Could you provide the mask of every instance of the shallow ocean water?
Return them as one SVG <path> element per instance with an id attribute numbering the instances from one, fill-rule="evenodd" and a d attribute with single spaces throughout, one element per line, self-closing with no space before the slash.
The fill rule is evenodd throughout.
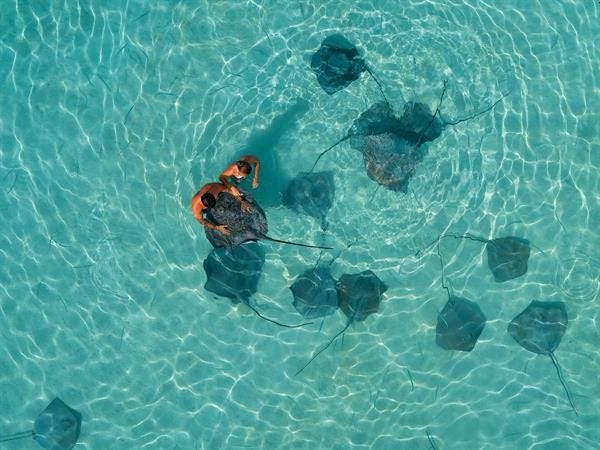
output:
<path id="1" fill-rule="evenodd" d="M 3 227 L 0 236 L 0 433 L 7 434 L 30 429 L 37 414 L 57 395 L 84 415 L 79 448 L 98 449 L 516 449 L 592 449 L 600 442 L 599 311 L 600 137 L 600 6 L 594 1 L 531 2 L 326 0 L 284 2 L 88 2 L 47 4 L 33 1 L 4 4 L 0 18 L 0 209 Z M 333 276 L 371 269 L 389 286 L 378 312 L 355 324 L 300 375 L 295 372 L 347 322 L 341 312 L 301 329 L 283 329 L 257 318 L 249 308 L 205 292 L 202 263 L 211 247 L 189 209 L 190 199 L 202 184 L 215 179 L 227 164 L 246 152 L 262 158 L 261 186 L 253 193 L 266 210 L 272 236 L 334 246 Z M 407 101 L 416 100 L 436 108 L 446 79 L 447 89 L 441 109 L 444 119 L 465 118 L 508 94 L 493 110 L 465 123 L 448 127 L 432 144 L 405 194 L 385 190 L 367 177 L 360 154 L 344 143 L 321 159 L 318 168 L 335 171 L 336 195 L 325 233 L 318 222 L 281 206 L 280 194 L 296 172 L 309 169 L 319 153 L 345 135 L 353 120 L 381 96 L 374 81 L 366 75 L 331 97 L 322 91 L 309 67 L 310 57 L 327 35 L 340 32 L 356 45 L 382 84 L 387 97 L 399 112 Z M 494 237 L 517 234 L 533 244 L 527 275 L 505 283 L 494 283 L 482 244 L 444 239 L 445 275 L 458 295 L 478 302 L 489 320 L 473 352 L 448 352 L 435 345 L 436 316 L 446 302 L 438 254 L 432 242 L 445 232 Z M 534 299 L 566 302 L 569 326 L 556 354 L 579 414 L 573 414 L 550 359 L 522 350 L 506 332 L 507 323 Z M 291 282 L 319 258 L 319 251 L 263 242 L 267 260 L 254 303 L 264 314 L 290 324 L 302 321 L 292 306 Z M 6 449 L 35 449 L 38 444 L 30 440 L 2 444 Z"/>

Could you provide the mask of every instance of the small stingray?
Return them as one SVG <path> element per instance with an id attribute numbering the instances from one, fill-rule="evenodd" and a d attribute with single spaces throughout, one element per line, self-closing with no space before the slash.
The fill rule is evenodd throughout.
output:
<path id="1" fill-rule="evenodd" d="M 297 212 L 306 214 L 320 221 L 323 229 L 326 229 L 326 216 L 333 203 L 335 189 L 333 176 L 333 172 L 329 171 L 311 173 L 303 172 L 291 180 L 283 195 L 282 201 L 285 206 Z"/>
<path id="2" fill-rule="evenodd" d="M 332 314 L 338 309 L 338 294 L 336 288 L 336 283 L 327 267 L 315 267 L 298 276 L 290 288 L 294 296 L 293 305 L 300 314 L 309 319 L 324 317 Z"/>
<path id="3" fill-rule="evenodd" d="M 218 231 L 205 227 L 205 233 L 211 244 L 215 247 L 223 247 L 232 248 L 245 242 L 263 239 L 281 243 L 305 247 L 325 249 L 331 249 L 331 247 L 324 247 L 286 241 L 273 238 L 267 236 L 268 228 L 266 217 L 264 212 L 258 203 L 249 195 L 245 193 L 245 197 L 252 207 L 252 211 L 247 213 L 242 211 L 241 205 L 229 192 L 224 192 L 220 194 L 214 207 L 208 210 L 207 215 L 207 219 L 213 223 L 218 224 L 223 224 L 228 226 L 230 234 L 226 235 Z"/>
<path id="4" fill-rule="evenodd" d="M 377 84 L 380 91 L 385 99 L 385 96 L 379 82 L 360 55 L 356 47 L 343 36 L 339 34 L 335 34 L 329 36 L 323 40 L 319 49 L 312 55 L 311 62 L 311 67 L 317 76 L 317 80 L 325 92 L 330 95 L 345 88 L 361 76 L 362 72 L 367 71 L 372 77 Z"/>
<path id="5" fill-rule="evenodd" d="M 570 394 L 564 381 L 560 367 L 554 353 L 558 347 L 567 328 L 568 320 L 565 304 L 561 302 L 542 302 L 534 300 L 508 324 L 508 331 L 515 341 L 524 348 L 536 354 L 549 355 L 556 369 L 560 381 L 567 395 L 570 404 L 574 412 L 578 415 Z"/>
<path id="6" fill-rule="evenodd" d="M 203 264 L 207 279 L 204 288 L 209 291 L 221 296 L 229 298 L 235 303 L 248 300 L 256 291 L 265 260 L 265 253 L 261 246 L 254 242 L 250 242 L 230 248 L 221 247 L 213 249 L 205 260 Z"/>
<path id="7" fill-rule="evenodd" d="M 457 350 L 469 352 L 473 349 L 486 324 L 486 317 L 480 308 L 476 303 L 466 299 L 455 296 L 451 288 L 446 283 L 446 278 L 444 272 L 444 260 L 439 247 L 439 239 L 437 245 L 437 252 L 440 259 L 441 272 L 441 280 L 442 286 L 448 294 L 448 300 L 442 311 L 438 314 L 438 318 L 436 330 L 436 343 L 441 347 L 448 350 Z"/>
<path id="8" fill-rule="evenodd" d="M 510 236 L 509 237 L 499 238 L 487 241 L 486 248 L 488 256 L 488 266 L 492 272 L 496 282 L 504 282 L 519 277 L 527 272 L 530 253 L 529 240 Z"/>
<path id="9" fill-rule="evenodd" d="M 42 448 L 53 450 L 67 450 L 72 448 L 76 444 L 80 434 L 82 417 L 80 413 L 66 405 L 61 399 L 55 398 L 38 416 L 35 420 L 33 430 L 18 433 L 0 438 L 0 442 L 5 442 L 29 437 L 33 437 Z"/>
<path id="10" fill-rule="evenodd" d="M 490 240 L 468 234 L 464 235 L 447 234 L 440 237 L 453 237 L 458 239 L 463 238 L 479 242 L 485 243 L 488 258 L 488 266 L 492 273 L 496 282 L 503 282 L 517 278 L 525 274 L 528 268 L 528 261 L 530 254 L 530 243 L 527 239 L 511 236 L 500 238 Z"/>
<path id="11" fill-rule="evenodd" d="M 301 373 L 315 358 L 329 347 L 335 340 L 338 337 L 345 332 L 354 320 L 361 321 L 365 320 L 370 314 L 377 312 L 383 294 L 387 291 L 387 287 L 372 271 L 368 270 L 357 274 L 346 274 L 342 275 L 336 284 L 336 289 L 338 293 L 339 306 L 347 317 L 348 319 L 345 327 L 332 338 L 327 345 L 317 352 L 302 368 L 297 371 L 295 375 Z"/>
<path id="12" fill-rule="evenodd" d="M 439 313 L 436 330 L 436 344 L 447 350 L 457 350 L 469 352 L 473 349 L 486 324 L 486 318 L 480 308 L 476 303 L 469 300 L 451 295 L 442 311 Z"/>

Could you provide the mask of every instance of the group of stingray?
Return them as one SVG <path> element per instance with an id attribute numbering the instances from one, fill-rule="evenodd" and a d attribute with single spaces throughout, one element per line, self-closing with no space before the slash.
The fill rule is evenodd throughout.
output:
<path id="1" fill-rule="evenodd" d="M 532 300 L 526 308 L 512 319 L 507 328 L 509 335 L 522 347 L 534 353 L 549 356 L 556 369 L 560 381 L 566 393 L 569 403 L 576 415 L 577 412 L 565 382 L 554 352 L 558 347 L 567 328 L 568 318 L 565 304 L 561 302 L 540 301 Z M 470 352 L 474 347 L 486 324 L 486 317 L 478 304 L 470 300 L 453 295 L 442 279 L 443 286 L 448 292 L 448 301 L 438 316 L 436 330 L 436 344 L 445 349 Z M 501 283 L 523 276 L 527 271 L 530 252 L 530 244 L 528 240 L 512 236 L 488 240 L 468 235 L 462 236 L 446 235 L 441 237 L 464 238 L 485 243 L 488 266 L 496 282 Z"/>
<path id="2" fill-rule="evenodd" d="M 490 110 L 497 102 L 482 112 L 454 121 L 441 121 L 439 108 L 445 91 L 445 83 L 440 102 L 434 113 L 424 104 L 414 102 L 406 103 L 402 117 L 396 117 L 388 101 L 376 103 L 357 118 L 345 136 L 319 155 L 310 172 L 302 172 L 290 182 L 283 195 L 283 204 L 299 213 L 307 214 L 320 221 L 322 228 L 326 229 L 326 216 L 333 202 L 334 192 L 333 173 L 329 171 L 313 172 L 319 158 L 347 139 L 353 148 L 361 151 L 368 177 L 391 190 L 406 192 L 409 181 L 426 152 L 424 144 L 438 138 L 445 126 L 457 124 Z M 229 225 L 229 237 L 208 228 L 205 234 L 214 247 L 204 262 L 207 279 L 204 289 L 237 302 L 243 301 L 264 318 L 248 301 L 256 291 L 265 259 L 263 248 L 256 241 L 263 239 L 285 242 L 267 236 L 267 221 L 263 210 L 251 197 L 246 196 L 253 208 L 250 214 L 242 213 L 239 203 L 225 193 L 207 215 L 210 221 Z M 346 326 L 337 334 L 296 373 L 301 372 L 355 320 L 359 321 L 376 312 L 387 287 L 372 271 L 355 274 L 344 274 L 337 281 L 330 275 L 329 267 L 317 264 L 299 276 L 291 286 L 294 308 L 308 320 L 330 315 L 339 307 L 347 317 Z M 572 408 L 576 412 L 554 354 L 567 328 L 568 318 L 564 303 L 532 301 L 529 306 L 509 323 L 508 332 L 524 349 L 551 357 Z M 381 86 L 354 46 L 342 36 L 337 34 L 327 37 L 312 58 L 311 65 L 323 90 L 329 94 L 341 91 L 366 71 L 374 78 L 382 94 Z M 475 302 L 455 296 L 448 289 L 449 299 L 437 318 L 436 344 L 447 350 L 471 351 L 485 326 L 486 317 Z M 496 282 L 504 282 L 525 275 L 530 252 L 529 241 L 512 236 L 489 240 L 464 235 L 464 237 L 485 243 L 489 266 Z M 295 243 L 307 247 L 328 248 Z"/>

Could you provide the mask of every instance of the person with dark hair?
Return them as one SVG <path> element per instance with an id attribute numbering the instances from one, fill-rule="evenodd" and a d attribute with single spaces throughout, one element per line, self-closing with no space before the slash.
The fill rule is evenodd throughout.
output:
<path id="1" fill-rule="evenodd" d="M 242 156 L 238 161 L 232 163 L 223 171 L 219 177 L 219 179 L 229 190 L 234 196 L 240 197 L 243 195 L 236 186 L 229 182 L 229 178 L 232 176 L 237 184 L 247 177 L 252 171 L 252 164 L 255 164 L 255 169 L 252 184 L 252 188 L 257 188 L 259 184 L 259 178 L 260 164 L 259 159 L 251 155 Z"/>
<path id="2" fill-rule="evenodd" d="M 249 212 L 251 208 L 247 201 L 240 196 L 232 192 L 227 186 L 222 183 L 208 183 L 201 188 L 193 197 L 191 203 L 191 208 L 195 218 L 205 227 L 207 228 L 216 230 L 226 235 L 230 234 L 227 225 L 217 225 L 212 223 L 204 218 L 205 211 L 215 206 L 217 200 L 222 193 L 225 192 L 231 193 L 241 204 L 242 210 L 245 212 Z"/>

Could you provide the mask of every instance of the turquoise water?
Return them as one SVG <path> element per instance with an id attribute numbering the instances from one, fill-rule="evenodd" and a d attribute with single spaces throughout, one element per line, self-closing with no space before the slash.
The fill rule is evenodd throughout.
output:
<path id="1" fill-rule="evenodd" d="M 595 1 L 306 1 L 104 2 L 4 2 L 0 16 L 0 210 L 3 218 L 0 239 L 0 433 L 29 430 L 37 414 L 57 395 L 84 415 L 79 449 L 592 449 L 600 442 L 599 314 L 600 134 L 600 6 Z M 190 197 L 234 159 L 250 151 L 263 161 L 261 184 L 255 195 L 266 211 L 272 236 L 330 245 L 343 252 L 331 267 L 334 276 L 371 269 L 389 286 L 378 313 L 352 325 L 343 337 L 297 377 L 293 374 L 346 323 L 341 312 L 301 329 L 284 329 L 257 318 L 249 308 L 205 292 L 203 262 L 211 248 L 189 210 Z M 335 171 L 336 195 L 325 234 L 316 221 L 281 206 L 280 193 L 298 170 L 308 170 L 319 153 L 344 135 L 354 119 L 381 96 L 367 75 L 331 97 L 319 88 L 308 62 L 325 37 L 338 31 L 357 44 L 397 111 L 412 99 L 436 108 L 445 80 L 449 81 L 441 112 L 449 119 L 465 117 L 509 93 L 491 112 L 443 131 L 419 166 L 406 195 L 381 188 L 367 177 L 360 154 L 345 144 L 323 157 L 318 167 Z M 438 255 L 431 242 L 444 232 L 470 233 L 489 238 L 512 234 L 528 238 L 534 246 L 526 276 L 501 284 L 493 282 L 482 246 L 469 241 L 444 240 L 445 275 L 458 295 L 478 302 L 489 321 L 471 353 L 445 351 L 434 344 L 437 315 L 446 302 Z M 556 354 L 579 414 L 573 414 L 550 359 L 522 350 L 506 332 L 507 323 L 533 299 L 566 302 L 569 326 Z M 297 275 L 316 262 L 319 252 L 266 242 L 264 272 L 253 302 L 264 314 L 286 323 L 299 323 L 289 287 Z M 1 444 L 6 449 L 38 449 L 33 440 Z"/>

